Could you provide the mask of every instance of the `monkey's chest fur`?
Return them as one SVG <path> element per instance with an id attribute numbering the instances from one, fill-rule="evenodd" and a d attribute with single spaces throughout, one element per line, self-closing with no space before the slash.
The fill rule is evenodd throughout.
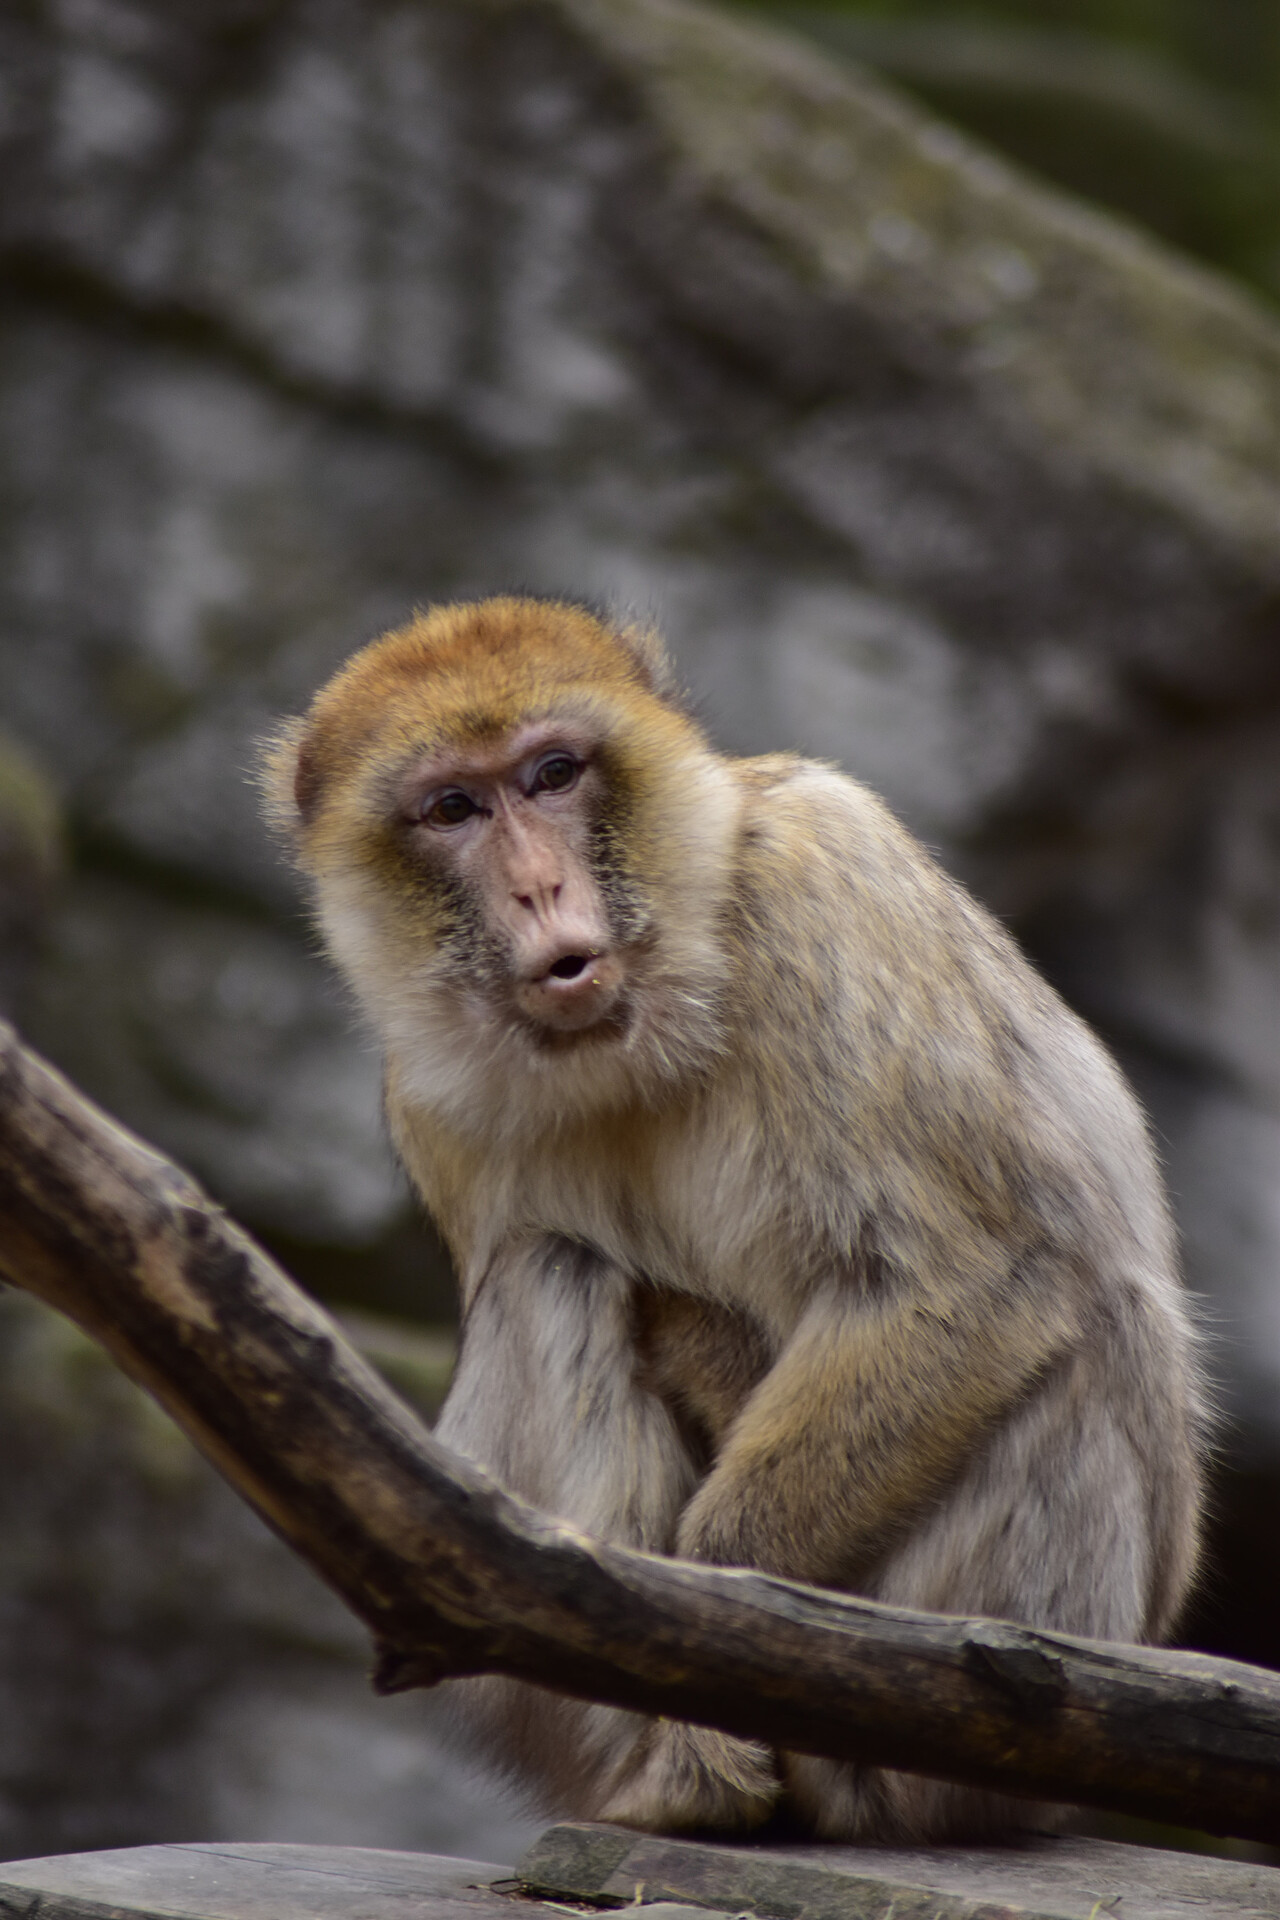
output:
<path id="1" fill-rule="evenodd" d="M 491 1157 L 438 1135 L 431 1146 L 429 1203 L 451 1242 L 463 1280 L 464 1308 L 506 1245 L 559 1241 L 585 1248 L 625 1283 L 635 1383 L 668 1407 L 696 1471 L 709 1470 L 731 1425 L 785 1343 L 803 1302 L 803 1286 L 779 1289 L 776 1275 L 795 1263 L 775 1192 L 748 1153 L 704 1109 L 684 1115 L 637 1113 L 597 1116 L 588 1128 L 561 1130 L 552 1141 Z"/>
<path id="2" fill-rule="evenodd" d="M 551 1137 L 504 1141 L 499 1147 L 467 1140 L 421 1113 L 389 1107 L 394 1128 L 416 1169 L 425 1200 L 452 1247 L 466 1295 L 504 1245 L 555 1237 L 586 1246 L 634 1281 L 745 1314 L 761 1326 L 774 1350 L 788 1337 L 803 1306 L 809 1276 L 797 1258 L 787 1196 L 762 1165 L 758 1146 L 729 1113 L 692 1099 L 679 1109 L 602 1114 L 559 1128 Z M 814 1247 L 814 1268 L 830 1258 L 831 1249 Z M 786 1271 L 789 1285 L 778 1287 L 778 1274 Z"/>

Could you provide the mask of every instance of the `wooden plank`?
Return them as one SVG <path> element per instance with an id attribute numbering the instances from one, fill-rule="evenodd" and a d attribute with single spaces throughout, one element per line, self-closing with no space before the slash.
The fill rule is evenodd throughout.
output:
<path id="1" fill-rule="evenodd" d="M 569 1823 L 548 1830 L 515 1869 L 519 1879 L 535 1896 L 623 1904 L 671 1901 L 779 1920 L 935 1920 L 1209 1920 L 1280 1920 L 1280 1869 L 1081 1838 L 1034 1838 L 1019 1846 L 905 1849 L 878 1847 L 748 1845 L 678 1840 L 585 1823 Z"/>
<path id="2" fill-rule="evenodd" d="M 493 1882 L 513 1885 L 510 1867 L 433 1855 L 347 1847 L 212 1843 L 154 1846 L 0 1863 L 0 1916 L 7 1920 L 125 1920 L 425 1920 L 510 1920 L 523 1904 L 490 1889 Z"/>
<path id="3" fill-rule="evenodd" d="M 1089 1920 L 1280 1920 L 1280 1869 L 1082 1839 L 1038 1839 L 1017 1847 L 909 1849 L 730 1844 L 677 1840 L 584 1823 L 549 1829 L 517 1868 L 430 1855 L 355 1848 L 218 1843 L 156 1846 L 0 1864 L 0 1920 L 518 1920 L 522 1912 L 549 1920 L 547 1901 L 569 1900 L 608 1909 L 641 1903 L 654 1920 L 706 1920 L 707 1910 L 784 1920 Z"/>

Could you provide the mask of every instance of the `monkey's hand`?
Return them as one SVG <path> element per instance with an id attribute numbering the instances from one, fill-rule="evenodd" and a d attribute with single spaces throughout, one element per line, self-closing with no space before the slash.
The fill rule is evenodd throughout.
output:
<path id="1" fill-rule="evenodd" d="M 597 1819 L 654 1831 L 701 1829 L 744 1832 L 766 1821 L 782 1788 L 768 1748 L 710 1729 L 662 1719 L 651 1723 L 611 1783 Z"/>

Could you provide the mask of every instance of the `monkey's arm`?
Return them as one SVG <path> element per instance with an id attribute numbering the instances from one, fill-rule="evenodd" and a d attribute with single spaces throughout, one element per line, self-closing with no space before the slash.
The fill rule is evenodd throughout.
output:
<path id="1" fill-rule="evenodd" d="M 593 1533 L 652 1551 L 670 1550 L 678 1514 L 694 1482 L 694 1470 L 666 1404 L 638 1383 L 631 1331 L 630 1285 L 623 1275 L 585 1247 L 551 1237 L 537 1237 L 504 1248 L 470 1285 L 458 1371 L 436 1435 L 495 1472 L 505 1485 Z M 518 1683 L 490 1678 L 453 1684 L 454 1704 L 475 1742 L 507 1765 L 522 1769 L 553 1805 L 585 1818 L 599 1818 L 620 1774 L 631 1780 L 649 1748 L 654 1725 L 623 1712 L 569 1702 Z M 766 1818 L 780 1787 L 767 1749 L 705 1729 L 675 1729 L 664 1746 L 663 1803 L 681 1825 L 753 1825 Z"/>
<path id="2" fill-rule="evenodd" d="M 717 1463 L 684 1512 L 676 1539 L 677 1554 L 726 1564 L 753 1566 L 816 1584 L 851 1583 L 974 1451 L 975 1446 L 1071 1342 L 1077 1331 L 1069 1314 L 1041 1289 L 1024 1297 L 1008 1286 L 975 1287 L 953 1302 L 919 1288 L 894 1301 L 869 1301 L 848 1282 L 833 1281 L 816 1293 L 775 1365 L 758 1384 L 725 1435 Z M 761 1802 L 738 1785 L 735 1762 L 755 1759 L 702 1727 L 652 1722 L 621 1771 L 600 1818 L 658 1830 L 706 1823 L 706 1807 L 719 1825 L 751 1827 L 761 1819 Z"/>
<path id="3" fill-rule="evenodd" d="M 607 1538 L 652 1551 L 666 1551 L 695 1475 L 666 1406 L 637 1386 L 630 1330 L 628 1281 L 586 1247 L 551 1236 L 535 1236 L 500 1249 L 480 1279 L 471 1283 L 456 1374 L 436 1428 L 437 1436 L 487 1467 L 508 1487 L 550 1511 Z"/>
<path id="4" fill-rule="evenodd" d="M 849 1284 L 831 1283 L 817 1293 L 773 1368 L 754 1390 L 726 1437 L 716 1464 L 684 1512 L 677 1537 L 677 1553 L 721 1564 L 752 1566 L 816 1584 L 852 1583 L 953 1475 L 981 1440 L 1078 1336 L 1071 1306 L 1042 1283 L 1033 1293 L 994 1287 L 950 1301 L 939 1291 L 910 1291 L 894 1301 L 869 1301 Z"/>

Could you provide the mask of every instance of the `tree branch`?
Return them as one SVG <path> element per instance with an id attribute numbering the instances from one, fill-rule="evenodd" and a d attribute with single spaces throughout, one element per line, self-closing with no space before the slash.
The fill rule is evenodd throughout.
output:
<path id="1" fill-rule="evenodd" d="M 1280 1833 L 1280 1675 L 1218 1659 L 1092 1642 L 1003 1623 L 920 1614 L 806 1588 L 759 1574 L 674 1562 L 594 1540 L 530 1508 L 433 1440 L 318 1308 L 182 1172 L 99 1112 L 0 1023 L 0 1274 L 73 1318 L 157 1399 L 236 1488 L 369 1626 L 379 1647 L 378 1686 L 388 1691 L 479 1671 L 503 1673 L 592 1700 L 709 1724 L 783 1748 L 913 1770 L 1024 1796 L 1105 1807 L 1253 1839 Z"/>

